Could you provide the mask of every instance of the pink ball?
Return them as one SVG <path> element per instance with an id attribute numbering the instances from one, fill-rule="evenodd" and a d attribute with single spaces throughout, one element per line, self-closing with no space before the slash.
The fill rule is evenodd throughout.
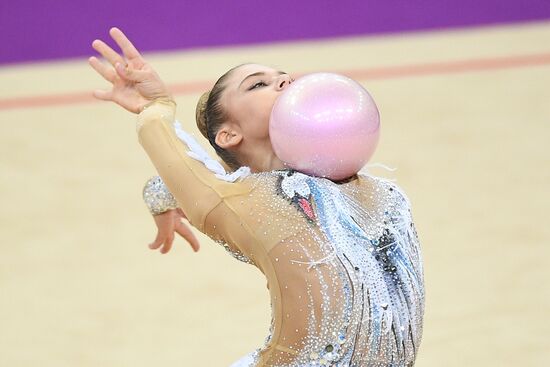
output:
<path id="1" fill-rule="evenodd" d="M 328 178 L 335 181 L 347 178 L 357 173 L 367 162 L 375 151 L 379 138 L 379 114 L 376 104 L 370 95 L 360 84 L 345 76 L 331 73 L 314 73 L 299 78 L 286 88 L 275 103 L 270 118 L 269 133 L 274 152 L 288 167 L 310 175 Z"/>

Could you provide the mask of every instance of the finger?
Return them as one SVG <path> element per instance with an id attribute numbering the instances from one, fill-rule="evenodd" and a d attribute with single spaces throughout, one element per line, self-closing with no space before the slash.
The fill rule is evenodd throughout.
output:
<path id="1" fill-rule="evenodd" d="M 131 42 L 121 30 L 115 27 L 111 28 L 109 33 L 121 49 L 124 55 L 128 59 L 138 63 L 135 66 L 139 69 L 143 64 L 143 60 L 141 55 L 135 47 Z"/>
<path id="2" fill-rule="evenodd" d="M 142 71 L 131 68 L 128 64 L 125 68 L 122 64 L 118 63 L 115 66 L 116 71 L 119 76 L 125 80 L 131 81 L 134 82 L 140 82 L 146 80 L 149 75 L 149 73 L 145 71 Z"/>
<path id="3" fill-rule="evenodd" d="M 111 101 L 112 99 L 112 91 L 107 91 L 98 89 L 93 91 L 93 96 L 98 99 L 106 101 Z"/>
<path id="4" fill-rule="evenodd" d="M 125 60 L 121 56 L 104 42 L 97 39 L 92 42 L 92 47 L 98 52 L 114 66 L 118 63 L 125 64 Z"/>
<path id="5" fill-rule="evenodd" d="M 154 241 L 153 243 L 149 244 L 149 248 L 153 250 L 155 250 L 159 248 L 163 243 L 163 241 Z"/>
<path id="6" fill-rule="evenodd" d="M 174 240 L 174 235 L 172 235 L 168 237 L 160 251 L 163 254 L 165 254 L 170 251 L 171 248 Z"/>
<path id="7" fill-rule="evenodd" d="M 92 67 L 95 70 L 106 80 L 112 83 L 113 83 L 116 77 L 116 74 L 114 70 L 103 63 L 98 59 L 93 56 L 88 59 L 89 63 Z"/>
<path id="8" fill-rule="evenodd" d="M 149 244 L 149 248 L 152 249 L 157 249 L 162 245 L 164 241 L 164 237 L 159 234 L 161 233 L 158 233 L 157 236 L 153 242 Z"/>
<path id="9" fill-rule="evenodd" d="M 190 228 L 180 221 L 176 226 L 175 230 L 179 234 L 190 244 L 194 252 L 198 252 L 200 248 L 200 244 L 198 240 L 195 235 Z"/>

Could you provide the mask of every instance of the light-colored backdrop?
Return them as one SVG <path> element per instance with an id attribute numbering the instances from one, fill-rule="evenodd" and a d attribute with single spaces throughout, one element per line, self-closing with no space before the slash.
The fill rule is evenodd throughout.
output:
<path id="1" fill-rule="evenodd" d="M 231 66 L 249 61 L 269 64 L 296 74 L 318 71 L 337 71 L 356 77 L 373 95 L 382 113 L 381 144 L 372 160 L 398 169 L 393 172 L 373 168 L 370 173 L 394 179 L 409 194 L 424 254 L 427 295 L 425 329 L 417 366 L 543 366 L 550 360 L 549 285 L 550 226 L 546 222 L 550 208 L 550 149 L 550 22 L 534 24 L 378 37 L 362 37 L 238 48 L 225 48 L 147 55 L 160 74 L 177 89 L 178 117 L 195 134 L 194 109 L 200 90 Z M 224 366 L 262 344 L 268 331 L 270 312 L 266 284 L 259 270 L 236 261 L 200 233 L 202 248 L 197 255 L 179 238 L 170 254 L 161 255 L 146 248 L 157 231 L 140 198 L 144 181 L 156 173 L 136 140 L 134 116 L 111 104 L 87 101 L 81 94 L 106 85 L 82 59 L 63 62 L 0 67 L 0 366 Z M 20 98 L 20 107 L 14 108 L 13 98 Z"/>

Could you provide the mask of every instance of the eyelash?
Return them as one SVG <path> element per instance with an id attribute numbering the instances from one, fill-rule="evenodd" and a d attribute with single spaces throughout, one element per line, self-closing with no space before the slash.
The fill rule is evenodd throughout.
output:
<path id="1" fill-rule="evenodd" d="M 268 85 L 264 82 L 262 81 L 258 81 L 260 82 L 257 82 L 251 86 L 248 90 L 256 89 L 257 86 L 261 84 L 265 85 L 264 86 Z"/>

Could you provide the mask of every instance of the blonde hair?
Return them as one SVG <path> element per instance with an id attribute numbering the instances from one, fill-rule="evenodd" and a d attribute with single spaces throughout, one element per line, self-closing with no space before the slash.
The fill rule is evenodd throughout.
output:
<path id="1" fill-rule="evenodd" d="M 208 99 L 210 95 L 210 90 L 203 93 L 199 99 L 197 103 L 196 110 L 196 123 L 199 130 L 204 137 L 208 139 L 207 125 L 206 120 L 206 107 Z"/>

